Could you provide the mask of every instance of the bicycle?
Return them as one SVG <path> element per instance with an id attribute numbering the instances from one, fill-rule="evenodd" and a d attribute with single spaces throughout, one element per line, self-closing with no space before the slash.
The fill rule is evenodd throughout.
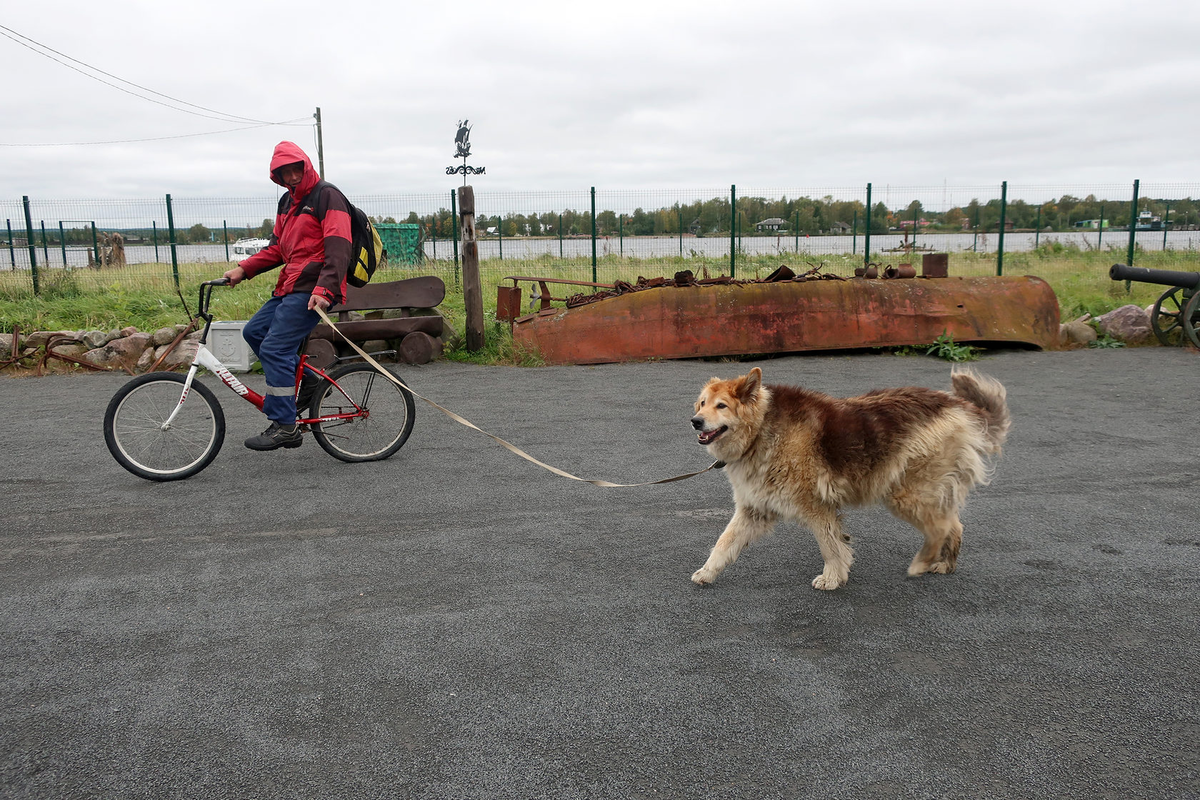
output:
<path id="1" fill-rule="evenodd" d="M 186 375 L 169 372 L 155 372 L 132 378 L 113 395 L 104 417 L 104 437 L 110 453 L 123 468 L 140 477 L 156 481 L 187 479 L 205 469 L 218 455 L 225 437 L 225 416 L 214 391 L 195 379 L 201 366 L 215 375 L 233 392 L 262 410 L 264 397 L 240 382 L 206 346 L 213 316 L 209 309 L 214 288 L 229 284 L 225 278 L 200 283 L 198 318 L 205 322 L 195 356 Z M 354 356 L 339 358 L 327 372 L 308 363 L 308 356 L 302 352 L 296 374 L 297 397 L 306 374 L 319 380 L 304 418 L 299 411 L 297 422 L 330 455 L 344 462 L 380 461 L 391 456 L 405 444 L 413 428 L 416 410 L 412 392 L 394 383 L 366 363 L 340 363 Z"/>

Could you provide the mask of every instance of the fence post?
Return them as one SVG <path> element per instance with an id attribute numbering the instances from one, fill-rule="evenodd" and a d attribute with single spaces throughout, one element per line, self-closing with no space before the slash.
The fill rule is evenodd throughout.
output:
<path id="1" fill-rule="evenodd" d="M 98 269 L 101 265 L 101 257 L 98 242 L 98 238 L 96 226 L 94 221 L 91 221 L 91 228 L 93 243 L 93 251 L 94 263 Z"/>
<path id="2" fill-rule="evenodd" d="M 475 211 L 473 187 L 465 184 L 460 190 L 460 215 L 462 244 L 463 289 L 466 319 L 465 339 L 467 350 L 474 352 L 480 350 L 484 344 L 484 327 L 481 283 L 478 248 L 476 240 Z"/>
<path id="3" fill-rule="evenodd" d="M 159 255 L 159 247 L 157 235 L 157 225 L 156 220 L 152 220 L 152 231 L 155 254 L 155 263 L 159 263 L 160 260 Z"/>
<path id="4" fill-rule="evenodd" d="M 1129 238 L 1127 254 L 1127 266 L 1133 266 L 1135 251 L 1136 226 L 1138 210 L 1137 208 L 1139 196 L 1139 180 L 1135 179 L 1133 186 L 1133 195 L 1131 205 L 1129 232 Z"/>
<path id="5" fill-rule="evenodd" d="M 173 217 L 173 208 L 171 196 L 168 192 L 166 195 L 166 203 L 168 219 L 168 229 L 173 275 L 176 288 L 178 291 L 180 285 L 178 269 L 177 248 L 177 240 Z"/>
<path id="6" fill-rule="evenodd" d="M 1005 180 L 1002 184 L 1002 194 L 1001 198 L 998 240 L 997 276 L 1002 276 L 1003 272 L 1003 258 L 1004 236 L 1006 221 L 1006 205 L 1007 183 Z"/>
<path id="7" fill-rule="evenodd" d="M 11 218 L 6 219 L 8 250 L 9 248 L 11 266 L 14 272 L 16 268 L 15 255 L 14 249 L 11 222 Z"/>
<path id="8" fill-rule="evenodd" d="M 799 253 L 799 214 L 797 209 L 794 213 L 793 225 L 794 227 L 794 249 L 797 254 Z"/>
<path id="9" fill-rule="evenodd" d="M 499 241 L 499 259 L 503 261 L 503 220 L 502 215 L 497 214 L 497 226 Z"/>
<path id="10" fill-rule="evenodd" d="M 1102 244 L 1102 238 L 1104 227 L 1104 204 L 1100 203 L 1100 215 L 1097 248 L 1099 250 Z"/>
<path id="11" fill-rule="evenodd" d="M 27 245 L 29 250 L 32 281 L 35 295 L 40 293 L 36 259 L 36 243 L 34 239 L 33 232 L 30 209 L 30 202 L 28 196 L 23 196 L 23 204 L 27 236 Z"/>
<path id="12" fill-rule="evenodd" d="M 59 223 L 60 237 L 60 244 L 62 255 L 64 268 L 68 267 L 67 258 L 67 252 L 65 240 L 65 233 L 63 223 L 60 219 Z"/>
<path id="13" fill-rule="evenodd" d="M 857 230 L 857 209 L 855 208 L 853 212 L 852 231 L 852 255 L 856 254 Z"/>
<path id="14" fill-rule="evenodd" d="M 731 219 L 730 242 L 730 277 L 735 277 L 736 251 L 736 221 L 737 217 L 736 192 L 736 185 L 731 185 Z"/>
<path id="15" fill-rule="evenodd" d="M 1035 225 L 1035 250 L 1039 247 L 1040 230 L 1040 218 L 1041 206 L 1039 205 L 1037 212 L 1036 220 Z"/>
<path id="16" fill-rule="evenodd" d="M 974 234 L 972 251 L 977 253 L 978 236 L 980 217 L 980 207 L 977 203 L 976 210 L 976 215 L 974 229 Z"/>
<path id="17" fill-rule="evenodd" d="M 450 194 L 452 206 L 452 226 L 454 265 L 455 287 L 459 286 L 459 243 L 458 220 L 457 203 L 456 190 L 452 189 Z"/>
<path id="18" fill-rule="evenodd" d="M 623 213 L 619 215 L 619 254 L 622 259 L 623 257 Z"/>
<path id="19" fill-rule="evenodd" d="M 871 212 L 872 210 L 871 206 L 872 184 L 868 182 L 866 192 L 866 214 L 864 238 L 864 268 L 869 265 L 870 261 Z"/>
<path id="20" fill-rule="evenodd" d="M 682 207 L 677 204 L 677 218 L 679 245 L 679 254 L 682 259 L 683 253 L 683 235 L 682 212 Z"/>
<path id="21" fill-rule="evenodd" d="M 41 220 L 40 223 L 43 251 L 44 260 L 47 266 L 49 266 L 48 245 L 44 220 Z"/>
<path id="22" fill-rule="evenodd" d="M 1166 204 L 1166 208 L 1162 222 L 1163 228 L 1163 243 L 1162 248 L 1164 252 L 1167 250 L 1167 236 L 1169 221 L 1170 204 L 1169 200 Z"/>
<path id="23" fill-rule="evenodd" d="M 560 259 L 564 258 L 563 253 L 563 244 L 562 221 L 562 215 L 560 212 L 558 215 L 558 235 L 560 246 Z"/>
<path id="24" fill-rule="evenodd" d="M 228 238 L 227 221 L 223 219 L 223 234 L 224 246 L 226 258 L 226 262 L 230 262 L 229 245 Z"/>
<path id="25" fill-rule="evenodd" d="M 593 185 L 590 190 L 591 224 L 592 269 L 592 283 L 598 282 L 597 273 L 597 245 L 595 188 Z M 596 287 L 592 287 L 594 292 Z"/>

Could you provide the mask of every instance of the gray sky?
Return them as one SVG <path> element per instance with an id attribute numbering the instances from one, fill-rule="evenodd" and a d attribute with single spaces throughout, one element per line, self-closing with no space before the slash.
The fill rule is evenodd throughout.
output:
<path id="1" fill-rule="evenodd" d="M 174 99 L 170 101 L 102 75 L 110 83 L 170 104 L 182 101 L 233 116 L 265 121 L 302 120 L 304 125 L 164 139 L 245 126 L 179 112 L 106 85 L 0 37 L 0 74 L 5 75 L 0 145 L 0 199 L 128 198 L 274 195 L 266 170 L 274 144 L 290 138 L 317 159 L 312 113 L 322 108 L 326 176 L 351 195 L 448 191 L 462 180 L 448 175 L 457 121 L 471 120 L 472 165 L 487 167 L 475 186 L 512 191 L 750 187 L 771 188 L 990 186 L 1000 183 L 1086 189 L 1089 185 L 1200 184 L 1200 2 L 1176 0 L 1142 3 L 1109 0 L 984 3 L 971 2 L 603 2 L 234 2 L 214 0 L 198 5 L 138 0 L 44 0 L 40 3 L 7 3 L 0 24 L 63 55 L 54 57 L 97 76 L 70 58 Z M 9 146 L 136 140 L 153 141 L 71 146 Z"/>

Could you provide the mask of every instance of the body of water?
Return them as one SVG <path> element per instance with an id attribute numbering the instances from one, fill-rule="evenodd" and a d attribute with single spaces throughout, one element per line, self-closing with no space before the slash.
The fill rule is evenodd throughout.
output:
<path id="1" fill-rule="evenodd" d="M 623 256 L 633 258 L 652 258 L 676 256 L 729 257 L 729 238 L 683 236 L 599 237 L 596 242 L 596 256 Z M 815 258 L 863 252 L 864 236 L 797 236 L 785 235 L 743 237 L 740 241 L 741 252 L 747 255 L 772 255 Z M 543 257 L 590 258 L 593 252 L 591 238 L 488 238 L 478 241 L 481 259 L 525 260 Z M 1054 241 L 1087 249 L 1102 249 L 1124 254 L 1128 245 L 1128 231 L 1054 233 L 1011 233 L 1004 235 L 1004 252 L 1025 252 Z M 1000 241 L 996 234 L 932 233 L 918 235 L 914 243 L 924 251 L 995 253 Z M 1200 249 L 1200 231 L 1138 231 L 1135 238 L 1138 246 L 1147 251 Z M 178 263 L 229 263 L 225 244 L 177 245 Z M 127 264 L 171 263 L 170 246 L 127 245 L 125 249 Z M 871 247 L 877 261 L 907 257 L 898 250 L 906 239 L 900 234 L 872 234 Z M 29 250 L 24 247 L 0 248 L 0 268 L 29 269 Z M 452 240 L 436 240 L 423 244 L 427 259 L 450 261 L 455 256 Z M 62 249 L 52 246 L 36 248 L 38 266 L 62 267 L 64 263 Z M 86 268 L 91 248 L 67 247 L 66 265 Z"/>

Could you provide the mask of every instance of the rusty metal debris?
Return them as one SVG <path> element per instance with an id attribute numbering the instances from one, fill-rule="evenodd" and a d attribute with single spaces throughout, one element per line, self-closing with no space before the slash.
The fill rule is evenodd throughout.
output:
<path id="1" fill-rule="evenodd" d="M 514 286 L 500 288 L 507 301 L 498 305 L 498 318 L 512 323 L 514 341 L 553 364 L 614 362 L 640 359 L 757 354 L 851 348 L 928 344 L 944 334 L 959 342 L 1021 343 L 1048 349 L 1058 346 L 1058 301 L 1047 283 L 1035 277 L 917 278 L 912 264 L 883 267 L 885 280 L 874 280 L 881 265 L 868 264 L 856 280 L 824 273 L 820 264 L 798 274 L 785 264 L 760 281 L 735 280 L 727 276 L 699 278 L 686 269 L 671 278 L 640 278 L 635 282 L 607 284 L 532 277 L 509 277 Z M 521 281 L 538 283 L 540 307 L 535 313 L 519 316 Z M 556 298 L 548 291 L 552 284 L 580 285 L 599 290 Z M 564 303 L 566 308 L 550 306 L 551 300 Z"/>
<path id="2" fill-rule="evenodd" d="M 24 356 L 21 354 L 19 346 L 19 332 L 20 330 L 18 325 L 13 325 L 12 340 L 10 352 L 10 357 L 0 363 L 0 370 L 19 363 Z"/>
<path id="3" fill-rule="evenodd" d="M 57 334 L 50 337 L 47 341 L 42 355 L 36 367 L 36 375 L 39 377 L 43 375 L 49 360 L 55 359 L 80 366 L 93 371 L 113 371 L 113 368 L 90 363 L 75 357 L 55 352 L 54 347 L 71 344 L 80 344 L 81 340 L 77 337 L 65 334 Z M 135 371 L 126 366 L 122 366 L 129 375 L 134 375 Z"/>

